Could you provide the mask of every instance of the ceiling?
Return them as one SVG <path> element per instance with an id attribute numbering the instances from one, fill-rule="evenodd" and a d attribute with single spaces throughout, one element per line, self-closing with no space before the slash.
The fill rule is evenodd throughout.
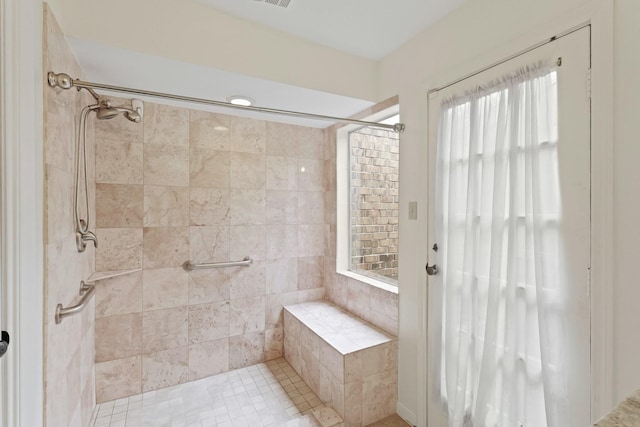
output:
<path id="1" fill-rule="evenodd" d="M 262 24 L 316 43 L 369 59 L 378 60 L 387 55 L 426 28 L 439 20 L 462 4 L 464 0 L 290 0 L 287 7 L 282 7 L 260 0 L 194 0 L 240 18 Z"/>
<path id="2" fill-rule="evenodd" d="M 310 41 L 363 57 L 377 59 L 384 56 L 461 4 L 465 0 L 402 0 L 393 2 L 389 0 L 291 0 L 286 8 L 267 3 L 263 0 L 176 0 L 202 3 L 245 20 L 256 22 Z M 372 102 L 294 86 L 188 63 L 135 52 L 68 37 L 69 42 L 89 81 L 165 93 L 222 101 L 233 95 L 244 95 L 253 98 L 259 107 L 305 112 L 338 117 L 349 117 L 371 106 Z M 143 100 L 170 104 L 253 118 L 321 128 L 330 126 L 334 122 L 235 110 L 147 98 Z M 277 3 L 284 0 L 269 0 Z"/>

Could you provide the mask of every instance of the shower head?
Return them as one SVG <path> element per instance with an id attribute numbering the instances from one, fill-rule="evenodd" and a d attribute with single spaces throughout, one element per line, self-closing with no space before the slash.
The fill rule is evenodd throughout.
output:
<path id="1" fill-rule="evenodd" d="M 115 107 L 110 105 L 110 103 L 101 103 L 96 111 L 96 115 L 99 120 L 106 120 L 111 119 L 115 117 L 120 114 L 124 114 L 125 117 L 129 120 L 136 123 L 140 123 L 142 118 L 140 114 L 135 110 L 124 107 Z"/>

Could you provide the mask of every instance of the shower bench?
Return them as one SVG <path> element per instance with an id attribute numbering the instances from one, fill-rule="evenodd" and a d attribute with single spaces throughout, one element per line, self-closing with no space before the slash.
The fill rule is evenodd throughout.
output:
<path id="1" fill-rule="evenodd" d="M 323 402 L 334 409 L 344 420 L 346 426 L 363 426 L 380 420 L 396 412 L 397 390 L 397 339 L 366 322 L 325 301 L 314 301 L 284 307 L 284 350 L 285 358 Z"/>

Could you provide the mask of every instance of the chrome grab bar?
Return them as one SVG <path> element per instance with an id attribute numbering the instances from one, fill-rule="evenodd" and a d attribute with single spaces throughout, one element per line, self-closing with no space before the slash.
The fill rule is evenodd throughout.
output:
<path id="1" fill-rule="evenodd" d="M 60 324 L 64 317 L 66 317 L 77 314 L 82 311 L 85 307 L 87 303 L 93 295 L 95 291 L 95 284 L 87 284 L 83 281 L 81 281 L 79 293 L 82 297 L 77 304 L 69 307 L 63 307 L 61 303 L 56 306 L 55 319 L 56 324 Z"/>
<path id="2" fill-rule="evenodd" d="M 189 272 L 189 271 L 205 269 L 218 268 L 228 267 L 243 266 L 250 266 L 253 261 L 250 257 L 246 256 L 242 261 L 219 262 L 211 263 L 193 264 L 189 261 L 186 261 L 182 266 L 185 271 Z"/>

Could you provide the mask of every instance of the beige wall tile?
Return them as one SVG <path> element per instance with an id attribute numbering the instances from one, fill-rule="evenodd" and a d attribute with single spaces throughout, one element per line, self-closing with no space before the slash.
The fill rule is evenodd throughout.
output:
<path id="1" fill-rule="evenodd" d="M 229 301 L 221 301 L 206 304 L 202 304 L 189 307 L 189 343 L 193 344 L 211 341 L 221 339 L 229 336 L 230 314 Z"/>
<path id="2" fill-rule="evenodd" d="M 397 372 L 394 370 L 391 370 L 365 378 L 362 388 L 362 421 L 363 425 L 367 425 L 391 415 L 395 413 L 397 398 Z"/>
<path id="3" fill-rule="evenodd" d="M 240 226 L 230 226 L 230 252 L 229 256 L 231 260 L 241 260 L 248 256 L 255 260 L 265 260 L 265 227 L 262 225 L 240 225 Z"/>
<path id="4" fill-rule="evenodd" d="M 265 330 L 265 360 L 271 360 L 279 358 L 283 356 L 284 350 L 283 348 L 284 344 L 284 332 L 282 327 Z"/>
<path id="5" fill-rule="evenodd" d="M 240 152 L 265 154 L 265 148 L 266 122 L 247 118 L 231 116 L 231 151 Z"/>
<path id="6" fill-rule="evenodd" d="M 143 230 L 144 243 L 143 256 L 143 267 L 146 269 L 176 266 L 181 266 L 189 257 L 189 227 L 150 227 Z"/>
<path id="7" fill-rule="evenodd" d="M 143 308 L 145 311 L 184 306 L 188 304 L 189 289 L 188 274 L 181 267 L 175 268 L 166 268 L 143 270 Z"/>
<path id="8" fill-rule="evenodd" d="M 269 259 L 289 258 L 296 257 L 298 253 L 298 237 L 297 233 L 298 229 L 296 225 L 269 225 L 266 229 L 266 258 Z"/>
<path id="9" fill-rule="evenodd" d="M 317 288 L 315 289 L 300 290 L 297 292 L 298 296 L 298 302 L 301 303 L 315 301 L 319 301 L 324 299 L 325 292 L 325 288 Z"/>
<path id="10" fill-rule="evenodd" d="M 266 265 L 265 261 L 256 260 L 249 267 L 235 267 L 229 269 L 230 281 L 230 299 L 265 296 L 266 280 Z"/>
<path id="11" fill-rule="evenodd" d="M 365 349 L 361 351 L 362 371 L 363 378 L 396 368 L 397 358 L 397 341 L 393 341 L 387 343 Z"/>
<path id="12" fill-rule="evenodd" d="M 207 270 L 200 270 L 189 272 L 189 305 L 201 304 L 210 302 L 223 301 L 229 300 L 230 296 L 230 285 L 231 283 L 230 274 L 227 269 L 211 269 Z"/>
<path id="13" fill-rule="evenodd" d="M 142 227 L 143 207 L 142 199 L 143 191 L 143 185 L 103 184 L 96 184 L 96 226 L 102 228 L 117 228 L 138 227 Z"/>
<path id="14" fill-rule="evenodd" d="M 229 238 L 229 226 L 212 226 L 208 227 L 189 227 L 190 243 L 190 251 L 189 258 L 192 263 L 205 263 L 229 261 L 229 249 L 230 245 Z"/>
<path id="15" fill-rule="evenodd" d="M 99 246 L 96 251 L 96 271 L 106 271 L 142 268 L 142 229 L 126 228 L 97 228 L 96 233 L 99 242 Z"/>
<path id="16" fill-rule="evenodd" d="M 48 103 L 45 107 L 46 132 L 47 138 L 45 145 L 45 159 L 46 165 L 50 165 L 64 171 L 73 171 L 74 165 L 75 138 L 68 138 L 74 134 L 76 128 L 74 114 L 69 114 L 69 106 L 65 106 L 59 109 L 56 101 Z M 50 94 L 49 99 L 60 100 L 57 94 Z"/>
<path id="17" fill-rule="evenodd" d="M 143 392 L 151 390 L 155 390 L 186 382 L 188 381 L 189 373 L 189 355 L 187 346 L 183 346 L 154 353 L 146 354 L 142 356 L 142 386 Z"/>
<path id="18" fill-rule="evenodd" d="M 344 382 L 346 383 L 361 382 L 363 378 L 362 357 L 362 351 L 350 353 L 344 356 Z"/>
<path id="19" fill-rule="evenodd" d="M 321 224 L 325 223 L 325 202 L 324 204 L 325 193 L 318 191 L 302 191 L 298 193 L 298 222 L 301 224 Z"/>
<path id="20" fill-rule="evenodd" d="M 96 141 L 96 182 L 101 183 L 124 184 L 143 184 L 143 143 L 138 143 L 126 141 L 106 138 Z M 115 135 L 109 137 L 113 138 Z"/>
<path id="21" fill-rule="evenodd" d="M 264 224 L 265 220 L 265 190 L 245 190 L 236 189 L 230 191 L 230 205 L 229 216 L 231 225 L 257 225 Z"/>
<path id="22" fill-rule="evenodd" d="M 278 294 L 286 292 L 291 292 L 297 290 L 298 274 L 298 263 L 297 258 L 284 258 L 278 259 L 268 260 L 266 264 L 266 294 Z"/>
<path id="23" fill-rule="evenodd" d="M 261 154 L 245 153 L 237 152 L 232 152 L 230 155 L 230 188 L 234 189 L 264 189 L 266 180 L 265 169 L 265 156 Z"/>
<path id="24" fill-rule="evenodd" d="M 299 157 L 307 159 L 316 159 L 321 160 L 325 158 L 325 139 L 323 129 L 300 127 L 299 132 L 298 145 L 299 143 Z"/>
<path id="25" fill-rule="evenodd" d="M 144 218 L 143 225 L 146 227 L 179 226 L 189 226 L 189 221 L 190 208 L 189 201 L 189 189 L 185 187 L 169 187 L 144 185 Z"/>
<path id="26" fill-rule="evenodd" d="M 229 369 L 236 369 L 257 364 L 264 361 L 264 332 L 256 332 L 235 336 L 229 337 Z"/>
<path id="27" fill-rule="evenodd" d="M 144 184 L 149 185 L 174 186 L 189 186 L 189 149 L 185 147 L 179 147 L 167 145 L 144 144 Z"/>
<path id="28" fill-rule="evenodd" d="M 345 392 L 344 385 L 334 380 L 331 385 L 332 388 L 331 392 L 332 396 L 331 400 L 333 409 L 342 417 L 345 418 Z"/>
<path id="29" fill-rule="evenodd" d="M 141 393 L 142 392 L 141 377 L 142 368 L 141 355 L 99 363 L 96 363 L 95 367 L 96 377 L 96 401 L 99 403 L 108 401 Z"/>
<path id="30" fill-rule="evenodd" d="M 344 398 L 345 396 L 345 411 L 344 418 L 347 423 L 354 426 L 361 426 L 370 424 L 370 422 L 363 424 L 363 387 L 361 381 L 357 381 L 353 382 L 345 383 Z M 372 421 L 376 421 L 380 418 L 377 418 Z"/>
<path id="31" fill-rule="evenodd" d="M 190 149 L 189 184 L 192 187 L 201 187 L 228 188 L 230 183 L 230 153 L 228 152 L 196 147 Z"/>
<path id="32" fill-rule="evenodd" d="M 142 271 L 126 275 L 100 281 L 96 283 L 95 310 L 96 318 L 142 312 Z"/>
<path id="33" fill-rule="evenodd" d="M 142 320 L 142 353 L 150 353 L 170 349 L 176 347 L 187 345 L 189 332 L 188 313 L 187 307 L 178 307 L 176 308 L 150 311 L 143 313 Z"/>
<path id="34" fill-rule="evenodd" d="M 295 157 L 273 156 L 266 156 L 266 190 L 283 190 L 294 191 L 298 189 L 298 161 Z"/>
<path id="35" fill-rule="evenodd" d="M 228 151 L 230 148 L 230 116 L 226 115 L 195 110 L 190 110 L 190 145 L 196 147 L 200 147 L 223 151 Z"/>
<path id="36" fill-rule="evenodd" d="M 334 348 L 323 340 L 320 340 L 319 344 L 320 356 L 319 358 L 322 365 L 334 378 L 340 382 L 344 382 L 345 378 L 345 357 Z"/>
<path id="37" fill-rule="evenodd" d="M 190 188 L 190 201 L 189 205 L 190 211 L 190 226 L 204 226 L 229 225 L 229 213 L 230 193 L 228 189 L 205 188 Z"/>
<path id="38" fill-rule="evenodd" d="M 298 266 L 297 270 L 298 274 L 297 281 L 298 290 L 322 288 L 324 285 L 324 277 L 325 273 L 324 268 L 324 257 L 305 257 L 301 258 L 298 258 Z"/>
<path id="39" fill-rule="evenodd" d="M 75 232 L 75 226 L 73 212 L 73 175 L 69 172 L 63 171 L 51 166 L 46 167 L 45 183 L 46 199 L 45 204 L 46 214 L 45 234 L 47 243 L 55 242 Z"/>
<path id="40" fill-rule="evenodd" d="M 327 230 L 327 226 L 320 224 L 314 225 L 298 225 L 298 256 L 302 257 L 313 256 L 324 256 L 325 252 L 325 234 Z"/>
<path id="41" fill-rule="evenodd" d="M 232 336 L 246 334 L 254 332 L 264 331 L 265 327 L 265 296 L 255 297 L 235 299 L 230 301 L 230 314 L 229 335 Z"/>
<path id="42" fill-rule="evenodd" d="M 324 177 L 324 160 L 302 159 L 298 160 L 298 189 L 301 191 L 324 191 L 325 178 Z"/>
<path id="43" fill-rule="evenodd" d="M 318 359 L 308 348 L 303 345 L 300 346 L 301 362 L 300 375 L 307 385 L 313 390 L 319 390 L 320 386 L 320 374 L 321 366 Z"/>
<path id="44" fill-rule="evenodd" d="M 297 292 L 287 292 L 285 293 L 280 293 L 266 296 L 265 302 L 266 308 L 266 329 L 284 327 L 284 313 L 283 306 L 295 304 L 298 303 Z M 291 336 L 291 330 L 286 333 Z"/>
<path id="45" fill-rule="evenodd" d="M 189 380 L 195 380 L 224 372 L 229 371 L 229 338 L 225 338 L 217 340 L 198 344 L 189 345 Z"/>
<path id="46" fill-rule="evenodd" d="M 301 348 L 305 349 L 310 352 L 313 358 L 319 360 L 320 354 L 320 338 L 310 329 L 303 324 L 300 331 L 300 340 Z"/>
<path id="47" fill-rule="evenodd" d="M 370 293 L 373 286 L 352 279 L 348 279 L 347 288 L 347 295 L 348 299 L 347 304 L 347 310 L 364 319 L 368 319 L 372 317 L 370 311 Z"/>
<path id="48" fill-rule="evenodd" d="M 128 357 L 140 354 L 141 350 L 142 324 L 142 315 L 138 313 L 125 315 L 108 317 L 96 319 L 96 362 L 101 362 Z"/>
<path id="49" fill-rule="evenodd" d="M 297 192 L 293 191 L 266 191 L 265 201 L 266 203 L 265 220 L 266 224 L 298 224 L 298 211 Z"/>
<path id="50" fill-rule="evenodd" d="M 270 155 L 292 157 L 298 157 L 299 137 L 299 126 L 295 126 L 276 122 L 267 122 L 266 127 L 266 154 Z"/>
<path id="51" fill-rule="evenodd" d="M 144 144 L 159 144 L 164 145 L 189 146 L 189 110 L 160 104 L 150 103 L 146 103 L 145 107 L 144 126 Z"/>

